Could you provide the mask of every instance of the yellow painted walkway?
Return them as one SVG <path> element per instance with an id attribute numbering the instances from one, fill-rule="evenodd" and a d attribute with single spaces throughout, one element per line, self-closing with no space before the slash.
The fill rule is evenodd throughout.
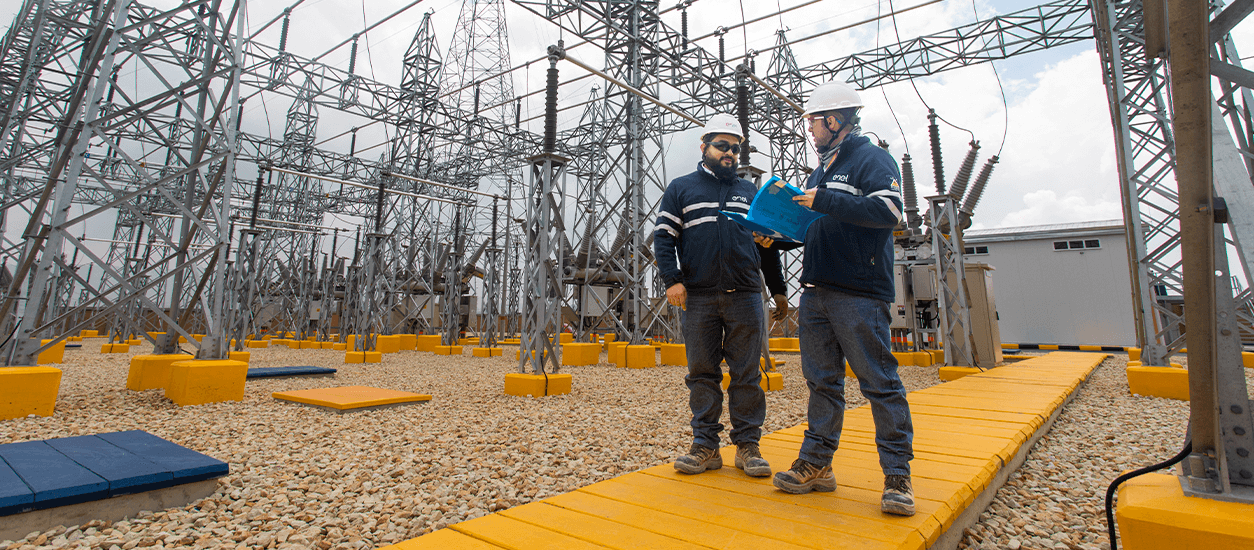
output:
<path id="1" fill-rule="evenodd" d="M 393 549 L 653 549 L 742 548 L 751 550 L 820 548 L 921 550 L 934 544 L 989 485 L 1016 456 L 1022 461 L 1021 447 L 1051 422 L 1051 416 L 1106 356 L 1091 353 L 1055 352 L 909 394 L 915 430 L 915 455 L 912 470 L 918 513 L 910 518 L 887 517 L 878 510 L 883 479 L 875 449 L 873 425 L 869 406 L 847 411 L 841 444 L 832 461 L 839 487 L 835 492 L 790 495 L 774 489 L 769 478 L 751 479 L 733 466 L 734 447 L 723 447 L 724 469 L 694 476 L 679 475 L 669 463 L 593 484 L 575 491 L 477 518 L 389 547 Z M 797 456 L 805 426 L 800 425 L 763 436 L 760 449 L 776 471 L 786 469 Z"/>

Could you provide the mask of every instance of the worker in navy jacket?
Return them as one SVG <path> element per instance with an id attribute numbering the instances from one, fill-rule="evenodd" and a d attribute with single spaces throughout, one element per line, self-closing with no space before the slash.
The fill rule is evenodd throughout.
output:
<path id="1" fill-rule="evenodd" d="M 914 515 L 915 507 L 910 477 L 913 428 L 905 391 L 897 372 L 898 364 L 890 350 L 890 304 L 894 298 L 892 232 L 901 220 L 900 174 L 892 156 L 860 134 L 858 112 L 863 105 L 856 91 L 842 82 L 830 82 L 816 87 L 806 105 L 805 115 L 821 162 L 807 180 L 805 194 L 794 198 L 799 204 L 826 215 L 812 223 L 805 238 L 801 283 L 804 288 L 798 312 L 802 370 L 809 386 L 808 425 L 798 458 L 789 470 L 775 475 L 774 486 L 787 492 L 834 491 L 837 485 L 830 464 L 839 442 L 845 409 L 844 387 L 846 359 L 872 409 L 880 465 L 886 479 L 880 507 L 885 514 Z"/>
<path id="2" fill-rule="evenodd" d="M 661 199 L 654 242 L 655 255 L 670 305 L 683 307 L 682 323 L 689 373 L 685 380 L 690 392 L 693 438 L 689 453 L 676 459 L 675 468 L 682 473 L 695 474 L 721 467 L 720 442 L 722 403 L 722 360 L 726 360 L 731 379 L 727 389 L 732 430 L 729 438 L 738 447 L 734 464 L 749 476 L 764 477 L 771 474 L 769 463 L 761 457 L 758 444 L 765 415 L 765 396 L 760 384 L 760 361 L 764 324 L 760 268 L 776 304 L 775 318 L 780 320 L 788 311 L 778 253 L 758 247 L 751 232 L 719 211 L 747 213 L 757 190 L 753 184 L 736 176 L 736 160 L 744 135 L 736 118 L 722 113 L 712 117 L 703 131 L 701 150 L 704 158 L 695 172 L 672 180 Z"/>

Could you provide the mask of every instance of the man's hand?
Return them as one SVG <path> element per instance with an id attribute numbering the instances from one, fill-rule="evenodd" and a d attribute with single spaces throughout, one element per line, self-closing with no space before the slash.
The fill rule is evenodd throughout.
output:
<path id="1" fill-rule="evenodd" d="M 686 309 L 686 302 L 687 294 L 686 289 L 682 283 L 678 283 L 669 287 L 668 287 L 666 291 L 668 303 L 674 306 L 677 306 Z"/>
<path id="2" fill-rule="evenodd" d="M 793 197 L 793 201 L 807 208 L 812 208 L 817 193 L 818 187 L 807 189 L 804 194 Z"/>
<path id="3" fill-rule="evenodd" d="M 770 248 L 775 242 L 772 238 L 764 236 L 756 232 L 753 232 L 754 241 L 759 245 L 765 248 Z"/>
<path id="4" fill-rule="evenodd" d="M 781 294 L 774 294 L 773 298 L 775 302 L 775 310 L 771 316 L 772 320 L 776 322 L 782 321 L 787 315 L 789 311 L 789 305 L 786 296 Z"/>

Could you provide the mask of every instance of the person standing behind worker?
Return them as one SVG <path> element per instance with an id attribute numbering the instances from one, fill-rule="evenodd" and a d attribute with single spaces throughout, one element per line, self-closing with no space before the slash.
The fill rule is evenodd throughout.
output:
<path id="1" fill-rule="evenodd" d="M 747 213 L 757 188 L 750 182 L 737 176 L 736 164 L 744 134 L 736 117 L 718 113 L 704 126 L 700 148 L 704 157 L 695 172 L 672 180 L 662 196 L 653 247 L 669 304 L 685 308 L 681 318 L 689 372 L 685 378 L 692 415 L 693 442 L 688 453 L 675 460 L 676 470 L 693 475 L 723 467 L 719 451 L 722 412 L 721 361 L 727 360 L 731 380 L 727 390 L 731 423 L 730 439 L 737 447 L 735 465 L 751 477 L 767 477 L 772 469 L 758 451 L 765 414 L 765 395 L 761 385 L 760 357 L 764 319 L 759 272 L 761 267 L 776 304 L 775 318 L 780 319 L 787 313 L 784 282 L 777 253 L 757 246 L 750 231 L 724 215 L 719 210 Z"/>
<path id="2" fill-rule="evenodd" d="M 876 446 L 885 480 L 881 503 L 883 513 L 906 516 L 916 513 L 910 475 L 913 427 L 905 390 L 897 372 L 898 364 L 890 349 L 890 305 L 894 297 L 892 232 L 902 218 L 899 171 L 893 157 L 860 134 L 858 114 L 863 105 L 857 92 L 845 83 L 833 81 L 818 86 L 811 94 L 804 111 L 821 163 L 807 180 L 805 193 L 793 200 L 826 216 L 815 221 L 806 233 L 800 282 L 804 288 L 798 311 L 802 370 L 809 387 L 808 424 L 798 458 L 788 471 L 777 473 L 773 481 L 776 488 L 795 494 L 836 489 L 831 463 L 843 426 L 845 404 L 844 389 L 846 359 L 871 407 L 876 431 Z"/>

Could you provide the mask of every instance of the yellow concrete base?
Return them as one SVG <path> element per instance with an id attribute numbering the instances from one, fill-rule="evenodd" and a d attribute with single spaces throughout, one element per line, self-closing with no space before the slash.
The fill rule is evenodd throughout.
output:
<path id="1" fill-rule="evenodd" d="M 92 338 L 99 337 L 99 333 L 98 330 L 80 330 L 80 337 L 87 338 Z"/>
<path id="2" fill-rule="evenodd" d="M 945 363 L 944 349 L 933 349 L 931 350 L 924 350 L 922 353 L 930 354 L 931 361 L 929 364 Z"/>
<path id="3" fill-rule="evenodd" d="M 516 350 L 515 353 L 515 359 L 520 359 L 521 357 L 521 350 Z M 532 358 L 533 357 L 535 356 L 535 350 L 532 350 L 530 354 Z M 546 354 L 547 356 L 547 352 L 545 352 Z"/>
<path id="4" fill-rule="evenodd" d="M 438 345 L 433 350 L 436 355 L 463 355 L 463 346 L 459 345 L 451 346 Z"/>
<path id="5" fill-rule="evenodd" d="M 517 338 L 506 338 L 500 341 L 504 345 L 521 345 L 521 339 Z"/>
<path id="6" fill-rule="evenodd" d="M 381 335 L 376 338 L 376 351 L 383 353 L 395 353 L 399 352 L 401 348 L 401 344 L 399 335 Z"/>
<path id="7" fill-rule="evenodd" d="M 596 365 L 599 361 L 601 348 L 600 344 L 571 342 L 562 344 L 562 365 L 569 366 L 579 366 Z"/>
<path id="8" fill-rule="evenodd" d="M 229 359 L 246 363 L 250 363 L 251 353 L 246 351 L 230 351 L 229 354 Z"/>
<path id="9" fill-rule="evenodd" d="M 343 343 L 332 343 L 331 349 L 333 350 L 340 351 L 345 351 L 347 348 L 347 344 Z"/>
<path id="10" fill-rule="evenodd" d="M 165 391 L 166 398 L 181 406 L 186 406 L 227 401 L 243 401 L 245 384 L 248 367 L 247 363 L 229 360 L 186 360 L 173 363 L 170 367 L 169 382 Z"/>
<path id="11" fill-rule="evenodd" d="M 170 366 L 176 362 L 189 360 L 191 356 L 184 354 L 159 354 L 157 355 L 139 355 L 132 358 L 126 384 L 127 389 L 137 391 L 165 388 L 169 384 Z"/>
<path id="12" fill-rule="evenodd" d="M 1161 397 L 1189 401 L 1188 371 L 1182 368 L 1147 366 L 1135 366 L 1126 368 L 1127 376 L 1130 392 L 1134 395 Z"/>
<path id="13" fill-rule="evenodd" d="M 345 364 L 360 364 L 365 362 L 364 357 L 365 352 L 348 351 L 350 352 L 346 352 L 345 359 Z"/>
<path id="14" fill-rule="evenodd" d="M 300 349 L 321 349 L 320 343 L 312 341 L 295 341 L 294 344 Z"/>
<path id="15" fill-rule="evenodd" d="M 626 348 L 628 344 L 627 342 L 621 342 L 611 341 L 606 344 L 608 352 L 608 361 L 613 364 L 619 367 L 623 367 L 626 366 Z"/>
<path id="16" fill-rule="evenodd" d="M 126 344 L 133 346 L 140 345 L 143 341 L 142 339 L 134 338 L 135 339 L 130 339 L 126 340 Z"/>
<path id="17" fill-rule="evenodd" d="M 651 345 L 628 345 L 625 349 L 625 367 L 635 369 L 653 368 L 657 366 L 657 350 Z"/>
<path id="18" fill-rule="evenodd" d="M 534 397 L 569 394 L 572 386 L 572 378 L 570 374 L 551 374 L 545 375 L 510 373 L 505 377 L 504 391 L 506 395 Z"/>
<path id="19" fill-rule="evenodd" d="M 62 340 L 53 346 L 40 353 L 37 359 L 37 364 L 63 363 L 66 340 Z M 41 346 L 47 344 L 53 340 L 44 338 L 41 342 Z"/>
<path id="20" fill-rule="evenodd" d="M 770 352 L 799 352 L 799 338 L 768 338 L 768 345 Z"/>
<path id="21" fill-rule="evenodd" d="M 687 366 L 686 347 L 684 344 L 660 344 L 660 365 L 683 366 Z"/>
<path id="22" fill-rule="evenodd" d="M 1254 548 L 1254 505 L 1227 502 L 1184 496 L 1177 477 L 1171 475 L 1152 473 L 1126 481 L 1119 489 L 1115 521 L 1119 527 L 1121 547 L 1128 550 L 1225 549 Z"/>
<path id="23" fill-rule="evenodd" d="M 464 338 L 459 338 L 457 345 L 464 346 L 475 346 L 480 343 L 480 339 L 476 337 L 468 337 Z"/>
<path id="24" fill-rule="evenodd" d="M 375 351 L 367 351 L 363 353 L 364 363 L 381 363 L 382 357 L 382 353 Z"/>
<path id="25" fill-rule="evenodd" d="M 101 348 L 101 353 L 129 353 L 130 344 L 120 343 L 115 343 L 113 344 L 103 344 Z"/>
<path id="26" fill-rule="evenodd" d="M 939 368 L 939 376 L 942 381 L 952 381 L 973 374 L 981 372 L 978 368 L 971 367 L 944 366 Z"/>
<path id="27" fill-rule="evenodd" d="M 477 347 L 472 349 L 472 357 L 489 357 L 502 356 L 503 349 L 499 347 L 483 348 Z"/>
<path id="28" fill-rule="evenodd" d="M 339 412 L 343 412 L 365 408 L 372 408 L 430 401 L 432 397 L 430 395 L 362 386 L 346 386 L 348 387 L 323 388 L 272 393 L 272 397 L 282 400 L 328 408 Z"/>
<path id="29" fill-rule="evenodd" d="M 269 340 L 245 340 L 245 346 L 249 348 L 269 348 Z"/>
<path id="30" fill-rule="evenodd" d="M 415 349 L 418 351 L 433 352 L 436 346 L 441 345 L 441 336 L 437 335 L 420 335 L 416 337 Z"/>
<path id="31" fill-rule="evenodd" d="M 898 361 L 899 366 L 921 366 L 925 367 L 934 364 L 932 354 L 923 350 L 922 352 L 891 352 Z"/>
<path id="32" fill-rule="evenodd" d="M 399 351 L 414 351 L 416 346 L 416 335 L 412 334 L 398 334 L 399 344 Z"/>
<path id="33" fill-rule="evenodd" d="M 51 416 L 54 412 L 56 399 L 63 371 L 53 367 L 35 366 L 33 367 L 16 367 L 0 368 L 0 420 L 4 420 L 23 417 L 33 414 L 41 416 Z"/>
<path id="34" fill-rule="evenodd" d="M 759 384 L 764 391 L 777 391 L 783 389 L 783 380 L 782 373 L 776 372 L 763 372 Z M 730 385 L 730 373 L 723 373 L 721 385 L 725 391 Z"/>

